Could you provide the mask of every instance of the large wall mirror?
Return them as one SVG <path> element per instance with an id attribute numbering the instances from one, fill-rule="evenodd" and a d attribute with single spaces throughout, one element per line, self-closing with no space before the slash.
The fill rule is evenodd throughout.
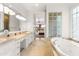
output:
<path id="1" fill-rule="evenodd" d="M 14 6 L 12 7 L 9 7 L 9 4 L 0 4 L 0 33 L 2 33 L 6 30 L 10 32 L 19 31 L 24 31 L 21 29 L 21 25 L 23 25 L 20 23 L 26 21 L 26 17 L 25 19 L 26 15 L 25 17 L 14 8 L 12 8 L 15 7 L 13 4 L 10 5 Z"/>
<path id="2" fill-rule="evenodd" d="M 0 31 L 1 33 L 4 29 L 3 18 L 2 20 L 3 16 L 2 18 L 3 14 L 1 12 L 0 14 Z"/>
<path id="3" fill-rule="evenodd" d="M 13 10 L 10 8 L 6 6 L 4 6 L 4 30 L 7 30 L 11 32 L 14 31 L 20 31 L 20 24 L 18 23 L 20 23 L 18 19 L 17 20 L 16 15 L 14 11 L 15 10 Z"/>
<path id="4" fill-rule="evenodd" d="M 3 18 L 3 6 L 4 5 L 0 4 L 0 31 L 1 33 L 4 29 L 4 24 L 3 21 L 4 23 Z"/>

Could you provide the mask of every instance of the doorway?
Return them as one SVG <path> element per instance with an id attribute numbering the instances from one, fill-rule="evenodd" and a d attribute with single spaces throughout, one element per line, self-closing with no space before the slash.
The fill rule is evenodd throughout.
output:
<path id="1" fill-rule="evenodd" d="M 62 26 L 61 28 L 62 22 L 62 13 L 60 12 L 52 12 L 54 13 L 50 13 L 48 14 L 49 20 L 48 18 L 49 28 L 49 37 L 60 37 L 62 34 L 61 35 L 62 31 L 61 33 L 62 29 L 61 31 Z"/>

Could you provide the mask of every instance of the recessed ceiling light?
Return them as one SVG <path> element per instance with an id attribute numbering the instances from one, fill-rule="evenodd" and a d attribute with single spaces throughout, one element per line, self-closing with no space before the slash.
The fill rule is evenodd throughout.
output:
<path id="1" fill-rule="evenodd" d="M 40 6 L 38 5 L 40 4 L 35 4 L 36 7 Z"/>
<path id="2" fill-rule="evenodd" d="M 10 9 L 12 6 L 13 5 L 9 5 Z"/>

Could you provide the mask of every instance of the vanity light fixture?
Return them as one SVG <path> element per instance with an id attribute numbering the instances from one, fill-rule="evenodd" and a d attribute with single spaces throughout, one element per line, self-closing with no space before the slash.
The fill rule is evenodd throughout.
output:
<path id="1" fill-rule="evenodd" d="M 4 7 L 4 13 L 9 14 L 9 8 L 5 6 Z"/>
<path id="2" fill-rule="evenodd" d="M 4 13 L 12 15 L 15 15 L 15 12 L 9 8 L 5 6 L 4 7 Z"/>
<path id="3" fill-rule="evenodd" d="M 9 13 L 11 15 L 15 15 L 15 12 L 12 10 L 10 10 Z"/>
<path id="4" fill-rule="evenodd" d="M 20 20 L 24 21 L 27 20 L 23 17 L 19 15 L 16 15 L 16 18 Z"/>

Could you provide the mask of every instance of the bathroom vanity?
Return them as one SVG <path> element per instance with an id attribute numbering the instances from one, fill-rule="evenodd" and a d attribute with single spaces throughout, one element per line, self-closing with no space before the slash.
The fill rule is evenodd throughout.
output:
<path id="1" fill-rule="evenodd" d="M 20 55 L 20 51 L 22 47 L 21 47 L 21 44 L 24 39 L 26 43 L 26 40 L 29 40 L 29 35 L 31 34 L 31 32 L 26 32 L 25 30 L 24 32 L 22 31 L 22 32 L 15 32 L 15 33 L 13 33 L 12 32 L 8 34 L 6 37 L 5 35 L 0 35 L 0 56 L 19 56 Z M 25 46 L 24 46 L 26 48 L 26 45 L 29 45 L 25 43 Z M 28 39 L 27 39 L 28 38 Z M 23 45 L 22 46 L 23 46 Z"/>

